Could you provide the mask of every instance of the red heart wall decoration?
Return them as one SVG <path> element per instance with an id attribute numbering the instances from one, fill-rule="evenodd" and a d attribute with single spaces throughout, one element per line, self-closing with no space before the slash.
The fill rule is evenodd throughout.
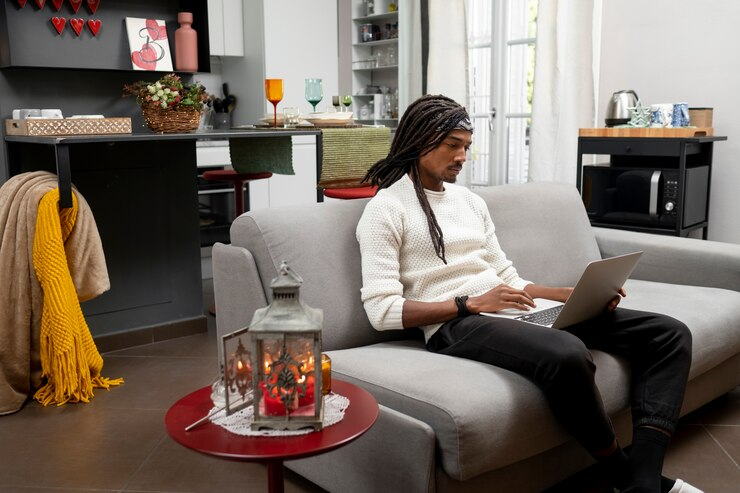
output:
<path id="1" fill-rule="evenodd" d="M 96 20 L 90 19 L 87 21 L 87 25 L 89 29 L 93 36 L 96 36 L 101 26 L 101 21 L 97 19 Z"/>
<path id="2" fill-rule="evenodd" d="M 56 17 L 56 16 L 51 18 L 51 21 L 55 28 L 60 36 L 66 24 L 66 18 L 62 17 Z"/>
<path id="3" fill-rule="evenodd" d="M 20 8 L 22 8 L 26 5 L 27 1 L 28 0 L 18 0 L 18 5 L 19 3 Z"/>
<path id="4" fill-rule="evenodd" d="M 100 0 L 87 0 L 86 2 L 91 13 L 91 14 L 95 14 L 99 6 L 100 2 Z"/>
<path id="5" fill-rule="evenodd" d="M 59 11 L 63 3 L 63 0 L 51 0 L 52 3 L 56 11 Z"/>
<path id="6" fill-rule="evenodd" d="M 39 9 L 43 9 L 46 0 L 35 0 L 35 2 Z"/>
<path id="7" fill-rule="evenodd" d="M 69 2 L 72 8 L 74 13 L 77 13 L 82 3 L 82 0 L 69 0 Z"/>
<path id="8" fill-rule="evenodd" d="M 84 20 L 80 18 L 72 18 L 69 22 L 76 35 L 79 36 L 84 26 Z"/>
<path id="9" fill-rule="evenodd" d="M 131 57 L 134 64 L 142 69 L 152 71 L 156 69 L 157 61 L 157 53 L 152 47 L 150 43 L 144 43 L 141 50 L 132 52 Z"/>

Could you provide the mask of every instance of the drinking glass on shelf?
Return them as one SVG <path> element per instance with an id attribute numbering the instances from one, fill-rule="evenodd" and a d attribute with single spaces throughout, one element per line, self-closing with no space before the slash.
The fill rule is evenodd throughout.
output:
<path id="1" fill-rule="evenodd" d="M 274 110 L 274 127 L 277 128 L 277 106 L 279 102 L 283 99 L 283 79 L 265 79 L 265 88 L 266 98 L 269 102 L 273 104 Z"/>
<path id="2" fill-rule="evenodd" d="M 343 111 L 349 111 L 349 108 L 352 103 L 352 96 L 350 95 L 343 95 L 345 96 L 341 96 L 341 103 L 347 108 Z"/>
<path id="3" fill-rule="evenodd" d="M 313 106 L 313 111 L 316 112 L 316 106 L 323 98 L 322 79 L 310 78 L 305 80 L 305 97 L 308 102 Z"/>

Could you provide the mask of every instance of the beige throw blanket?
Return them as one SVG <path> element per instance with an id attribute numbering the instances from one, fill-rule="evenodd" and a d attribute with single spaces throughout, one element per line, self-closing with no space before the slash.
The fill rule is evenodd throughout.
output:
<path id="1" fill-rule="evenodd" d="M 18 411 L 31 393 L 41 385 L 40 334 L 43 294 L 33 266 L 33 245 L 39 202 L 46 193 L 57 187 L 57 176 L 47 172 L 30 172 L 13 177 L 0 187 L 0 278 L 7 287 L 6 294 L 0 297 L 0 415 Z M 110 286 L 102 245 L 90 207 L 81 195 L 75 191 L 79 208 L 75 226 L 64 245 L 70 273 L 80 301 L 89 300 L 108 290 Z"/>

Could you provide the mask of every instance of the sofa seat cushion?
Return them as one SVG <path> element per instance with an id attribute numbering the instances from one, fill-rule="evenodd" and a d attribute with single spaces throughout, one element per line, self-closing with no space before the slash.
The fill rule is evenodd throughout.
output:
<path id="1" fill-rule="evenodd" d="M 497 469 L 550 449 L 567 441 L 569 436 L 554 419 L 540 390 L 526 378 L 506 370 L 473 361 L 428 352 L 420 341 L 399 341 L 330 352 L 334 377 L 355 383 L 371 392 L 381 404 L 429 424 L 435 432 L 441 465 L 450 477 L 462 481 L 491 470 Z M 606 394 L 604 398 L 608 412 L 616 412 L 627 407 L 628 374 L 626 365 L 609 355 L 594 350 L 594 359 L 600 370 L 597 374 L 598 385 Z"/>
<path id="2" fill-rule="evenodd" d="M 558 446 L 571 438 L 554 419 L 540 390 L 529 380 L 509 371 L 472 361 L 428 352 L 421 341 L 397 341 L 331 352 L 336 377 L 351 381 L 369 390 L 381 404 L 428 423 L 435 431 L 441 466 L 450 477 L 462 481 L 488 471 L 498 469 Z M 740 314 L 740 293 L 727 290 L 656 283 L 644 281 L 629 281 L 626 287 L 629 296 L 622 302 L 624 307 L 667 313 L 685 322 L 690 328 L 694 339 L 691 378 L 698 376 L 740 352 L 740 332 L 736 329 Z M 625 361 L 599 351 L 592 351 L 597 368 L 596 378 L 607 412 L 612 416 L 629 409 L 629 371 Z"/>
<path id="3" fill-rule="evenodd" d="M 690 380 L 714 368 L 731 357 L 740 353 L 740 292 L 725 289 L 671 284 L 631 279 L 625 285 L 627 296 L 619 305 L 629 308 L 666 314 L 684 322 L 691 329 L 693 340 L 693 356 Z"/>

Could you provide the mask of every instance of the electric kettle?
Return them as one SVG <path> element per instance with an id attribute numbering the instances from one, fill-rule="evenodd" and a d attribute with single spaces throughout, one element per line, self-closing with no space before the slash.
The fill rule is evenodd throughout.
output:
<path id="1" fill-rule="evenodd" d="M 631 118 L 629 107 L 635 107 L 639 99 L 634 90 L 621 90 L 613 94 L 608 102 L 605 117 L 605 123 L 607 127 L 611 127 L 628 123 Z"/>

